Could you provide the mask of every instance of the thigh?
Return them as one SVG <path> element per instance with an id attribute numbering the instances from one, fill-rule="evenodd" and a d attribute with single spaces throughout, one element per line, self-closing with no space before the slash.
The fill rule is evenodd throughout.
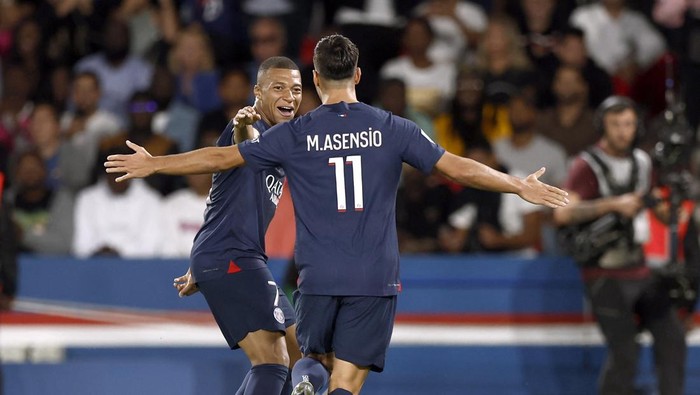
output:
<path id="1" fill-rule="evenodd" d="M 303 355 L 315 354 L 322 355 L 330 353 L 333 351 L 332 345 L 333 333 L 338 306 L 338 297 L 323 295 L 315 295 L 301 294 L 298 290 L 294 294 L 294 299 L 297 324 L 296 332 L 299 346 Z"/>
<path id="2" fill-rule="evenodd" d="M 335 329 L 333 339 L 333 348 L 336 358 L 362 367 L 366 367 L 374 371 L 381 372 L 384 367 L 386 352 L 391 338 L 396 309 L 396 296 L 372 297 L 354 296 L 350 297 L 343 297 L 338 312 L 335 322 Z"/>
<path id="3" fill-rule="evenodd" d="M 634 341 L 638 330 L 638 323 L 635 314 L 635 304 L 638 294 L 631 288 L 636 288 L 636 284 L 613 278 L 599 278 L 586 284 L 587 291 L 591 304 L 591 308 L 602 333 L 610 346 L 620 342 Z"/>
<path id="4" fill-rule="evenodd" d="M 213 280 L 198 282 L 198 286 L 205 298 L 211 310 L 214 317 L 229 345 L 233 349 L 239 348 L 238 343 L 248 334 L 262 329 L 267 331 L 285 333 L 285 314 L 280 306 L 282 298 L 286 298 L 284 294 L 280 294 L 277 286 L 268 268 L 251 270 L 244 270 L 233 274 L 229 274 Z"/>

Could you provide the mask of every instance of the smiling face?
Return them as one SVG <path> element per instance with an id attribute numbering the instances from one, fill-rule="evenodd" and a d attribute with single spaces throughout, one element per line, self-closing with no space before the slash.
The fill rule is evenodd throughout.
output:
<path id="1" fill-rule="evenodd" d="M 262 72 L 258 79 L 258 82 L 254 88 L 256 99 L 255 108 L 261 116 L 264 121 L 271 125 L 288 121 L 293 119 L 299 107 L 302 97 L 302 91 L 301 76 L 298 70 L 276 68 L 272 68 Z"/>

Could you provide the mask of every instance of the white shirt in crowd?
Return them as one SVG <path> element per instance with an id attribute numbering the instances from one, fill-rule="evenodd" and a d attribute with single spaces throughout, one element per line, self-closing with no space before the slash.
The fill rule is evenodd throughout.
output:
<path id="1" fill-rule="evenodd" d="M 454 96 L 455 89 L 454 82 L 456 78 L 456 70 L 452 63 L 436 62 L 429 68 L 417 68 L 407 55 L 390 60 L 382 67 L 380 74 L 382 78 L 397 78 L 403 80 L 406 86 L 407 103 L 414 109 L 430 116 L 434 116 L 446 109 L 450 98 Z"/>
<path id="2" fill-rule="evenodd" d="M 518 147 L 514 146 L 510 138 L 503 138 L 496 141 L 493 145 L 493 149 L 498 161 L 504 165 L 511 172 L 516 172 L 528 175 L 537 171 L 542 167 L 546 167 L 546 173 L 539 179 L 543 182 L 555 186 L 562 186 L 568 171 L 565 151 L 559 144 L 541 135 L 535 134 L 529 144 L 523 147 Z"/>
<path id="3" fill-rule="evenodd" d="M 74 255 L 83 258 L 92 256 L 105 246 L 118 252 L 122 258 L 149 258 L 156 257 L 161 243 L 160 212 L 161 196 L 141 179 L 131 179 L 129 189 L 122 195 L 116 195 L 111 192 L 105 179 L 101 179 L 97 184 L 84 189 L 77 196 L 74 215 L 75 227 L 73 250 Z"/>
<path id="4" fill-rule="evenodd" d="M 430 16 L 429 21 L 435 36 L 428 53 L 432 60 L 442 62 L 449 62 L 459 64 L 467 49 L 468 42 L 458 24 L 451 17 L 443 16 Z M 488 23 L 488 19 L 483 9 L 479 5 L 464 1 L 459 1 L 456 6 L 456 16 L 465 26 L 471 30 L 478 32 L 484 32 Z M 425 2 L 416 8 L 416 14 L 420 16 L 424 16 L 429 2 Z"/>
<path id="5" fill-rule="evenodd" d="M 162 235 L 162 243 L 160 251 L 160 256 L 168 258 L 182 258 L 189 257 L 193 243 L 194 238 L 201 227 L 204 219 L 203 215 L 206 205 L 207 196 L 200 196 L 190 189 L 182 189 L 172 193 L 165 198 L 161 209 Z"/>
<path id="6" fill-rule="evenodd" d="M 634 59 L 635 63 L 644 69 L 652 65 L 665 51 L 664 39 L 661 35 L 641 13 L 631 10 L 625 9 L 618 18 L 614 19 L 601 4 L 597 3 L 576 8 L 572 14 L 570 20 L 571 24 L 583 30 L 585 34 L 585 42 L 591 57 L 598 65 L 611 75 L 616 74 L 617 70 L 630 59 Z"/>
<path id="7" fill-rule="evenodd" d="M 99 109 L 85 121 L 85 127 L 83 131 L 72 136 L 74 141 L 87 140 L 95 142 L 95 144 L 105 137 L 116 134 L 123 128 L 117 116 L 105 110 Z M 70 112 L 66 112 L 61 116 L 60 124 L 61 130 L 67 130 L 74 118 L 74 114 Z"/>

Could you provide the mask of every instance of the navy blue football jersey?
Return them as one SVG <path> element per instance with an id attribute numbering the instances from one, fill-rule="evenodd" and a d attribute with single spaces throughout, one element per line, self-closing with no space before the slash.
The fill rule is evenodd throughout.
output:
<path id="1" fill-rule="evenodd" d="M 395 214 L 396 193 L 403 161 L 425 172 L 430 172 L 443 153 L 443 149 L 430 140 L 415 123 L 362 103 L 342 103 L 323 105 L 308 114 L 289 122 L 277 125 L 258 138 L 238 145 L 247 167 L 259 170 L 279 166 L 283 168 L 288 178 L 297 224 L 295 259 L 300 275 L 299 290 L 305 294 L 385 296 L 397 294 L 400 288 L 399 275 L 399 258 Z"/>
<path id="2" fill-rule="evenodd" d="M 261 170 L 246 166 L 214 174 L 205 212 L 203 225 L 195 237 L 191 254 L 191 270 L 196 280 L 201 281 L 218 277 L 228 272 L 231 261 L 239 257 L 263 258 L 257 262 L 264 262 L 267 258 L 265 254 L 265 233 L 273 217 L 283 189 L 284 173 L 281 168 L 269 167 Z M 217 141 L 217 146 L 229 146 L 233 144 L 233 123 L 229 123 Z M 252 125 L 261 133 L 270 127 L 261 120 Z M 240 269 L 253 269 L 253 267 L 240 267 Z M 245 260 L 252 262 L 256 260 Z"/>

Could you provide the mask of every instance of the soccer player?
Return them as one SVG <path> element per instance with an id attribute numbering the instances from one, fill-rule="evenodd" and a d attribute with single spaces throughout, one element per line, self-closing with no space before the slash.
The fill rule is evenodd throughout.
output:
<path id="1" fill-rule="evenodd" d="M 184 276 L 176 278 L 174 284 L 182 298 L 201 290 L 225 338 L 232 349 L 242 348 L 252 365 L 236 395 L 253 395 L 288 394 L 292 391 L 289 366 L 301 357 L 295 334 L 294 310 L 281 289 L 276 284 L 266 264 L 264 237 L 282 192 L 284 173 L 278 166 L 261 169 L 245 167 L 215 173 L 207 202 L 205 221 L 195 238 L 191 254 L 190 268 Z M 254 90 L 256 100 L 253 107 L 243 107 L 226 127 L 216 143 L 217 147 L 230 147 L 252 138 L 274 125 L 292 120 L 301 102 L 301 77 L 297 65 L 286 57 L 271 57 L 260 65 Z"/>
<path id="2" fill-rule="evenodd" d="M 319 41 L 314 51 L 314 83 L 323 104 L 315 110 L 293 121 L 275 126 L 256 139 L 230 147 L 212 147 L 170 156 L 152 157 L 140 146 L 127 141 L 135 154 L 110 156 L 105 164 L 108 172 L 126 173 L 117 180 L 148 176 L 155 173 L 180 174 L 221 171 L 246 164 L 255 171 L 281 165 L 289 179 L 297 224 L 295 261 L 300 273 L 299 291 L 296 295 L 297 337 L 305 357 L 295 364 L 293 377 L 298 383 L 295 393 L 310 394 L 317 389 L 320 362 L 331 370 L 329 395 L 358 394 L 370 370 L 382 371 L 393 326 L 399 282 L 399 256 L 395 222 L 395 198 L 403 161 L 425 172 L 435 171 L 462 185 L 495 191 L 513 193 L 532 203 L 555 207 L 567 205 L 566 192 L 542 183 L 538 179 L 544 172 L 543 168 L 523 179 L 504 174 L 475 161 L 454 155 L 435 144 L 412 122 L 360 102 L 356 99 L 355 86 L 360 81 L 361 71 L 357 66 L 359 54 L 356 46 L 343 35 L 330 35 Z"/>

